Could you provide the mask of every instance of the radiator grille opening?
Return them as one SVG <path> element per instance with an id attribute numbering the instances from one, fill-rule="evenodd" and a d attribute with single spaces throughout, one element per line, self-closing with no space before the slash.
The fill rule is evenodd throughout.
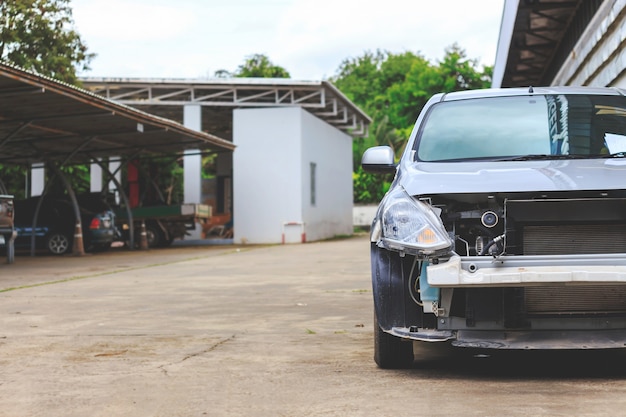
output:
<path id="1" fill-rule="evenodd" d="M 579 286 L 559 286 L 529 287 L 525 288 L 525 306 L 527 314 L 574 314 L 591 313 L 595 314 L 626 313 L 626 284 L 607 285 Z"/>
<path id="2" fill-rule="evenodd" d="M 524 254 L 529 255 L 589 254 L 610 253 L 626 253 L 626 224 L 595 224 L 591 225 L 543 225 L 523 226 L 523 242 Z"/>

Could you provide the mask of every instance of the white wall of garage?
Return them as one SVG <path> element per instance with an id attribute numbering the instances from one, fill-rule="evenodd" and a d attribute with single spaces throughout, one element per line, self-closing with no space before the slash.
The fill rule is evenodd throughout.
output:
<path id="1" fill-rule="evenodd" d="M 290 243 L 301 242 L 303 232 L 308 242 L 352 233 L 352 138 L 346 134 L 298 107 L 289 108 L 237 109 L 233 111 L 233 142 L 238 146 L 233 155 L 234 225 L 234 241 L 252 243 Z M 311 164 L 315 164 L 315 202 L 311 201 Z"/>

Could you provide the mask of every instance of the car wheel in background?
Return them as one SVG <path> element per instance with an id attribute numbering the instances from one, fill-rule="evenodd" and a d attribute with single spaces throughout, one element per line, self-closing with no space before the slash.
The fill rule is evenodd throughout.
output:
<path id="1" fill-rule="evenodd" d="M 163 233 L 159 228 L 157 224 L 149 223 L 146 226 L 146 235 L 148 246 L 149 248 L 153 248 L 160 247 L 163 243 L 164 240 Z"/>
<path id="2" fill-rule="evenodd" d="M 46 237 L 46 247 L 48 251 L 55 255 L 61 255 L 66 253 L 70 250 L 71 242 L 70 238 L 64 233 L 59 232 L 55 232 Z"/>

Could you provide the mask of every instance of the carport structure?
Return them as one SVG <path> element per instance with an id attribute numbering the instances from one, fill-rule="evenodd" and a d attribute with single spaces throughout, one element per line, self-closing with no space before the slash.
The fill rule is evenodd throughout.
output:
<path id="1" fill-rule="evenodd" d="M 205 153 L 231 153 L 235 147 L 233 143 L 207 133 L 187 128 L 177 122 L 143 112 L 71 85 L 25 71 L 5 63 L 0 63 L 0 164 L 30 166 L 43 162 L 62 178 L 59 168 L 67 164 L 84 164 L 99 163 L 111 181 L 116 182 L 115 177 L 100 161 L 114 156 L 124 162 L 135 158 L 182 154 L 187 150 Z M 72 190 L 68 188 L 68 193 L 73 202 L 78 227 L 81 227 L 77 201 Z M 83 247 L 75 247 L 74 252 L 79 254 L 83 252 Z M 117 182 L 121 198 L 127 198 Z M 0 173 L 0 191 L 5 188 Z"/>

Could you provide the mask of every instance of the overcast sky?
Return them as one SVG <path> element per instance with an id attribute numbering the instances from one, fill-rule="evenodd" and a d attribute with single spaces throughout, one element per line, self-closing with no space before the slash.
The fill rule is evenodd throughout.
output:
<path id="1" fill-rule="evenodd" d="M 396 53 L 407 51 L 419 52 L 434 63 L 443 57 L 445 48 L 456 42 L 467 51 L 468 57 L 478 59 L 484 66 L 494 64 L 504 0 L 251 0 L 71 0 L 76 28 L 90 50 L 98 55 L 91 63 L 92 70 L 79 75 L 88 77 L 193 78 L 210 78 L 218 70 L 234 71 L 250 55 L 258 53 L 267 55 L 273 63 L 289 70 L 292 79 L 318 81 L 335 75 L 343 59 L 361 56 L 366 51 L 385 50 Z"/>

